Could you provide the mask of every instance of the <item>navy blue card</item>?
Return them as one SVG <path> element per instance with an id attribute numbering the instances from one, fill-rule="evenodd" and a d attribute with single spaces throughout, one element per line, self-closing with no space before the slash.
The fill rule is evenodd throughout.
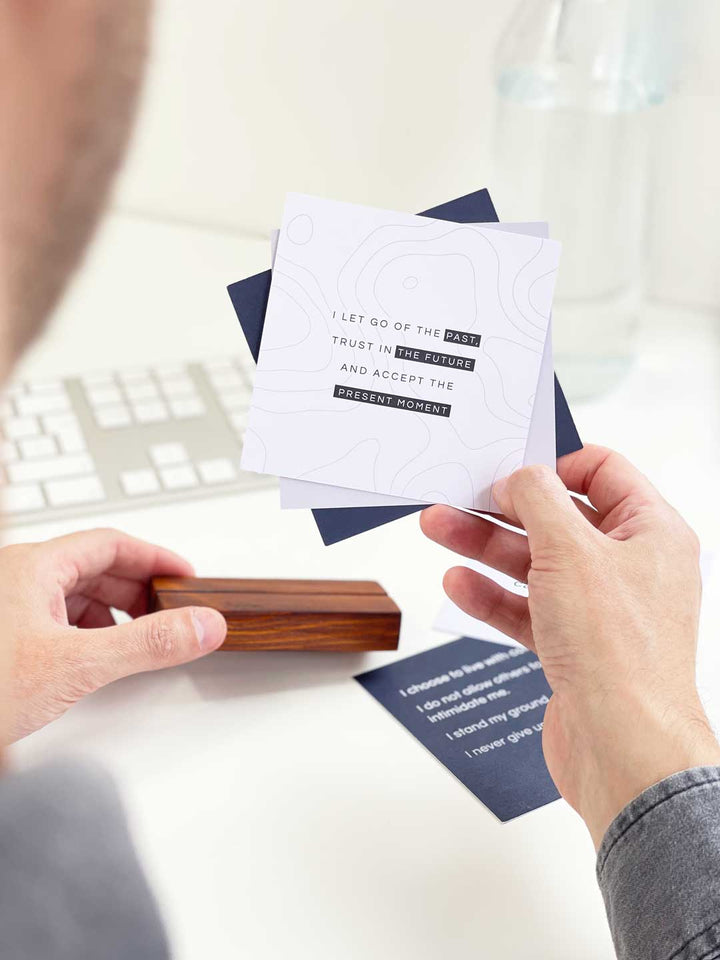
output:
<path id="1" fill-rule="evenodd" d="M 313 515 L 325 545 L 333 544 L 423 509 L 418 505 L 397 507 L 361 507 L 313 509 Z M 258 358 L 272 274 L 270 269 L 230 285 L 227 289 L 251 353 L 256 362 Z M 488 191 L 483 189 L 422 212 L 421 216 L 461 223 L 497 222 L 498 218 Z M 558 458 L 583 447 L 559 381 L 555 378 L 556 422 L 556 450 Z"/>
<path id="2" fill-rule="evenodd" d="M 503 823 L 560 798 L 547 770 L 542 749 L 542 725 L 551 691 L 536 655 L 525 649 L 465 637 L 354 677 L 376 699 Z"/>

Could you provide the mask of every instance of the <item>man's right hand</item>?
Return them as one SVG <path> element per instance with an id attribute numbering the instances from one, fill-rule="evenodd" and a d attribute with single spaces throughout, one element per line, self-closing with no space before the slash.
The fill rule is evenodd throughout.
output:
<path id="1" fill-rule="evenodd" d="M 512 594 L 479 573 L 459 566 L 448 571 L 443 585 L 451 599 L 468 613 L 505 632 L 537 652 L 553 692 L 545 717 L 543 745 L 549 770 L 560 792 L 585 820 L 597 847 L 614 816 L 645 788 L 684 768 L 720 764 L 720 749 L 706 718 L 695 687 L 695 661 L 701 590 L 698 541 L 694 533 L 642 474 L 618 453 L 590 445 L 558 461 L 558 475 L 546 467 L 528 466 L 495 485 L 493 494 L 509 522 L 525 529 L 528 537 L 487 520 L 444 506 L 432 506 L 420 515 L 425 535 L 462 555 L 484 563 L 528 585 L 529 599 Z M 591 506 L 570 496 L 570 491 L 587 497 Z"/>

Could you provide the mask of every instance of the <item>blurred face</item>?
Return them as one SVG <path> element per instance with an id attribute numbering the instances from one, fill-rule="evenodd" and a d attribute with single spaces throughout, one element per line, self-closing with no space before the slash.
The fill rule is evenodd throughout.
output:
<path id="1" fill-rule="evenodd" d="M 0 0 L 0 385 L 24 347 L 42 327 L 89 241 L 125 147 L 141 75 L 149 0 Z M 0 745 L 9 698 L 3 695 L 11 652 L 0 635 Z"/>
<path id="2" fill-rule="evenodd" d="M 2 375 L 41 328 L 87 244 L 105 200 L 127 138 L 140 79 L 146 33 L 148 0 L 0 0 L 0 342 Z"/>

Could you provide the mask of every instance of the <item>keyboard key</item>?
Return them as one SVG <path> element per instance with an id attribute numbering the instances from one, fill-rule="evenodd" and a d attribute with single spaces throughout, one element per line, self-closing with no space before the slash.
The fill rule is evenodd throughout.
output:
<path id="1" fill-rule="evenodd" d="M 247 388 L 242 390 L 232 390 L 219 394 L 220 403 L 226 411 L 240 411 L 248 409 L 250 405 L 251 393 Z"/>
<path id="2" fill-rule="evenodd" d="M 18 458 L 18 453 L 16 444 L 11 441 L 0 441 L 0 462 L 7 464 L 8 463 L 12 462 Z"/>
<path id="3" fill-rule="evenodd" d="M 16 462 L 7 466 L 7 473 L 12 483 L 20 483 L 32 481 L 49 480 L 61 477 L 94 473 L 94 463 L 91 457 L 86 454 L 75 454 L 77 455 L 56 456 L 51 458 Z"/>
<path id="4" fill-rule="evenodd" d="M 42 417 L 43 426 L 46 433 L 56 434 L 69 427 L 78 427 L 78 420 L 76 415 L 71 412 L 48 415 Z"/>
<path id="5" fill-rule="evenodd" d="M 6 419 L 2 425 L 4 434 L 7 439 L 12 440 L 30 436 L 34 436 L 40 433 L 40 426 L 36 417 L 31 416 L 25 417 L 17 417 Z"/>
<path id="6" fill-rule="evenodd" d="M 110 386 L 115 384 L 114 376 L 112 372 L 108 371 L 99 371 L 94 373 L 88 374 L 81 377 L 82 382 L 86 389 L 97 386 L 102 387 Z"/>
<path id="7" fill-rule="evenodd" d="M 41 488 L 37 483 L 5 487 L 0 498 L 4 510 L 9 513 L 16 513 L 44 508 L 45 500 Z"/>
<path id="8" fill-rule="evenodd" d="M 171 411 L 174 417 L 178 419 L 189 419 L 205 415 L 207 409 L 201 399 L 190 397 L 185 398 L 176 398 L 169 401 Z"/>
<path id="9" fill-rule="evenodd" d="M 97 425 L 102 429 L 113 429 L 128 426 L 131 422 L 131 416 L 128 407 L 124 404 L 109 405 L 111 406 L 100 407 L 95 410 L 95 417 Z"/>
<path id="10" fill-rule="evenodd" d="M 164 395 L 169 398 L 174 397 L 193 396 L 197 393 L 194 381 L 188 376 L 174 376 L 176 377 L 161 378 L 161 385 Z"/>
<path id="11" fill-rule="evenodd" d="M 189 458 L 186 448 L 182 443 L 176 442 L 169 442 L 155 445 L 150 448 L 150 456 L 154 464 L 158 467 L 174 465 L 187 462 Z"/>
<path id="12" fill-rule="evenodd" d="M 244 379 L 238 371 L 234 370 L 211 372 L 209 376 L 212 383 L 216 390 L 220 392 L 230 389 L 235 390 L 247 390 L 247 386 Z"/>
<path id="13" fill-rule="evenodd" d="M 97 475 L 63 480 L 54 480 L 45 483 L 45 490 L 49 501 L 52 506 L 65 506 L 86 503 L 97 502 L 105 499 L 104 489 Z"/>
<path id="14" fill-rule="evenodd" d="M 149 380 L 144 380 L 133 383 L 129 383 L 125 385 L 125 391 L 127 396 L 130 401 L 139 401 L 159 398 L 159 393 L 157 387 Z"/>
<path id="15" fill-rule="evenodd" d="M 159 481 L 155 473 L 152 469 L 140 469 L 129 471 L 123 471 L 120 476 L 122 486 L 127 496 L 135 496 L 148 494 L 156 492 L 160 489 Z"/>
<path id="16" fill-rule="evenodd" d="M 33 458 L 51 456 L 57 452 L 55 441 L 51 436 L 39 436 L 41 437 L 29 438 L 18 441 L 18 445 L 23 458 L 29 459 Z"/>
<path id="17" fill-rule="evenodd" d="M 70 409 L 70 400 L 66 393 L 51 393 L 34 395 L 17 398 L 16 403 L 17 411 L 20 416 L 34 415 L 39 414 L 49 414 L 66 411 Z"/>
<path id="18" fill-rule="evenodd" d="M 187 465 L 162 468 L 160 472 L 163 484 L 167 490 L 175 490 L 193 487 L 198 485 L 197 477 L 192 467 Z"/>
<path id="19" fill-rule="evenodd" d="M 104 385 L 88 387 L 86 391 L 88 399 L 91 405 L 95 407 L 110 404 L 119 404 L 123 402 L 123 397 L 118 387 L 113 384 L 106 384 Z"/>
<path id="20" fill-rule="evenodd" d="M 134 414 L 139 423 L 148 424 L 146 423 L 163 422 L 169 418 L 168 410 L 164 402 L 149 400 L 132 404 Z"/>
<path id="21" fill-rule="evenodd" d="M 228 458 L 217 458 L 208 460 L 200 461 L 197 466 L 202 481 L 206 484 L 228 483 L 236 479 L 236 473 L 232 463 Z"/>
<path id="22" fill-rule="evenodd" d="M 56 433 L 56 438 L 62 452 L 67 453 L 78 453 L 86 450 L 86 443 L 82 431 L 77 427 L 71 425 L 60 430 Z"/>

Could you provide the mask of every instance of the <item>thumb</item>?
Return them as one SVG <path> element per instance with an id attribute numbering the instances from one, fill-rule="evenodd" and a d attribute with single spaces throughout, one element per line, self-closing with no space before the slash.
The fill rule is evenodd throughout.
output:
<path id="1" fill-rule="evenodd" d="M 101 685 L 131 674 L 159 669 L 193 661 L 217 649 L 225 639 L 228 627 L 221 613 L 209 607 L 187 607 L 153 613 L 116 626 L 84 631 L 87 645 L 94 645 Z"/>
<path id="2" fill-rule="evenodd" d="M 549 466 L 533 465 L 521 469 L 495 483 L 492 492 L 494 499 L 502 511 L 509 519 L 522 525 L 527 532 L 531 556 L 534 551 L 554 548 L 560 545 L 567 547 L 568 541 L 576 541 L 595 528 L 582 516 L 561 479 Z"/>

